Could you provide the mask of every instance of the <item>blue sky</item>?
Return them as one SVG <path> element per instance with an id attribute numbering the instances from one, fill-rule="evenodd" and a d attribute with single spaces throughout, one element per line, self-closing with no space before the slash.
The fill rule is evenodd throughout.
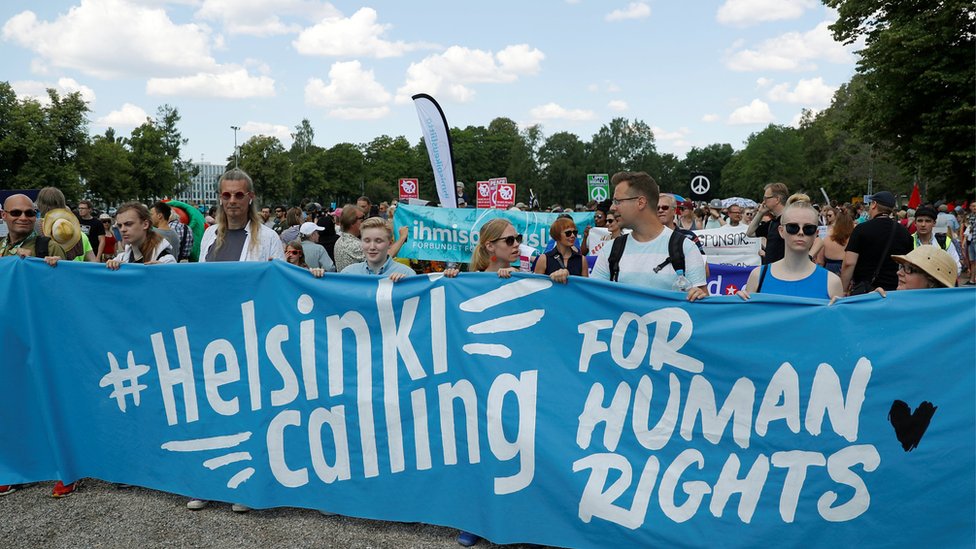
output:
<path id="1" fill-rule="evenodd" d="M 288 147 L 294 126 L 307 117 L 315 130 L 315 144 L 328 147 L 340 142 L 364 143 L 380 135 L 403 135 L 413 144 L 422 136 L 410 94 L 426 92 L 438 99 L 451 126 L 484 125 L 502 115 L 524 126 L 540 123 L 545 135 L 568 130 L 585 140 L 616 116 L 641 120 L 654 128 L 659 151 L 683 156 L 691 147 L 720 142 L 741 149 L 747 136 L 771 123 L 794 124 L 802 108 L 824 109 L 835 89 L 850 79 L 856 64 L 855 47 L 834 43 L 827 27 L 837 16 L 816 0 L 626 1 L 559 0 L 474 2 L 323 2 L 316 0 L 7 0 L 0 8 L 3 76 L 21 96 L 43 96 L 45 87 L 81 92 L 90 103 L 93 135 L 111 126 L 126 135 L 164 103 L 180 109 L 186 156 L 218 162 L 233 153 L 233 126 L 240 126 L 239 143 L 256 134 L 276 135 Z"/>

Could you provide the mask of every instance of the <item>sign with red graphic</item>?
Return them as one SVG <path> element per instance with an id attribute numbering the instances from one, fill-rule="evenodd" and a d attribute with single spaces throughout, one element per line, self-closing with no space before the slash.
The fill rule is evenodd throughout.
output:
<path id="1" fill-rule="evenodd" d="M 492 208 L 491 199 L 493 191 L 490 181 L 478 181 L 476 185 L 477 194 L 476 199 L 476 207 L 480 209 Z"/>
<path id="2" fill-rule="evenodd" d="M 498 183 L 492 196 L 493 207 L 499 209 L 507 209 L 513 207 L 515 203 L 516 189 L 516 183 Z"/>
<path id="3" fill-rule="evenodd" d="M 399 200 L 412 199 L 419 199 L 419 180 L 414 178 L 401 178 L 398 180 L 399 192 Z"/>

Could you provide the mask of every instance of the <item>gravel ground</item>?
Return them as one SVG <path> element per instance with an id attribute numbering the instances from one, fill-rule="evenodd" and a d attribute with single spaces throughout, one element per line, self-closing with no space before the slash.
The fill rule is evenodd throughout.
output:
<path id="1" fill-rule="evenodd" d="M 0 547 L 6 549 L 43 547 L 47 549 L 78 548 L 132 549 L 153 548 L 408 548 L 460 549 L 455 540 L 457 530 L 437 526 L 368 520 L 341 516 L 323 516 L 317 511 L 291 508 L 253 511 L 241 514 L 232 512 L 229 505 L 214 503 L 200 511 L 186 510 L 186 497 L 136 487 L 121 489 L 112 484 L 86 478 L 80 489 L 69 497 L 58 499 L 50 497 L 53 482 L 35 484 L 0 498 Z M 478 549 L 500 547 L 483 540 L 476 545 Z M 514 545 L 504 547 L 525 548 L 529 546 Z"/>

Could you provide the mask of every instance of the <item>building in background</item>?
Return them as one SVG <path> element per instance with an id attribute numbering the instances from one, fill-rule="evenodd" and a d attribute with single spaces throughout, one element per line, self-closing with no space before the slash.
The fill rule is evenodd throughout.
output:
<path id="1" fill-rule="evenodd" d="M 190 185 L 186 190 L 174 198 L 192 205 L 209 207 L 217 205 L 217 198 L 216 185 L 218 180 L 225 170 L 225 165 L 206 162 L 194 162 L 192 165 L 198 169 L 197 175 L 192 178 Z"/>

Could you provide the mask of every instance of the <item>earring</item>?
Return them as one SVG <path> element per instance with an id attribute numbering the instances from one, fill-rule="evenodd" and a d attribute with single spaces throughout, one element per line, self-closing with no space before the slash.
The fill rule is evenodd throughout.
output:
<path id="1" fill-rule="evenodd" d="M 493 262 L 497 261 L 497 256 L 493 255 L 490 257 L 490 261 Z"/>

